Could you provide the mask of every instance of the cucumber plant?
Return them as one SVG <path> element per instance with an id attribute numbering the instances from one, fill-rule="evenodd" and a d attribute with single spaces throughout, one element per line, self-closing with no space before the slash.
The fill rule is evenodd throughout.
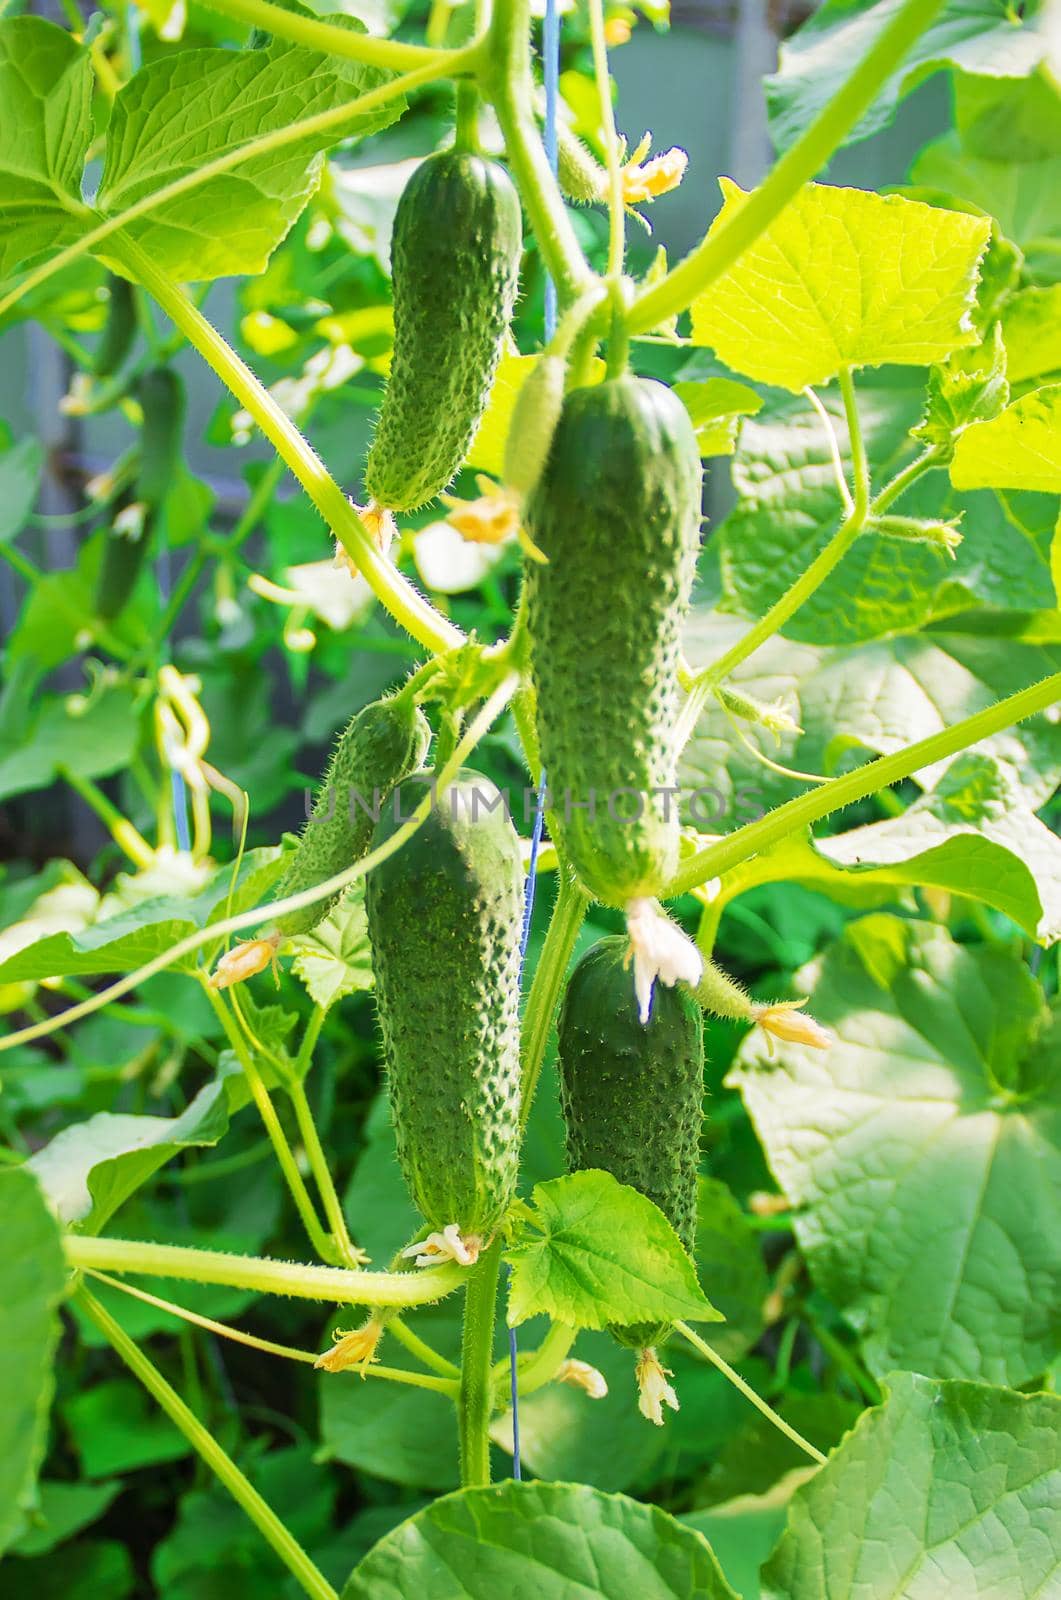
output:
<path id="1" fill-rule="evenodd" d="M 0 1307 L 0 1544 L 17 1592 L 205 1598 L 232 1576 L 324 1600 L 389 1595 L 586 1594 L 954 1597 L 1047 1594 L 1061 1569 L 1058 1499 L 1059 1116 L 1061 405 L 1055 187 L 1061 120 L 1052 0 L 961 7 L 941 0 L 827 0 L 784 46 L 765 100 L 780 159 L 749 193 L 725 177 L 712 226 L 676 263 L 629 222 L 677 186 L 706 210 L 702 154 L 651 149 L 614 95 L 608 53 L 665 21 L 666 4 L 582 0 L 565 14 L 562 56 L 528 0 L 376 7 L 370 24 L 258 0 L 145 10 L 109 2 L 90 19 L 0 15 L 0 334 L 70 371 L 61 432 L 42 414 L 38 439 L 0 432 L 5 641 L 0 789 L 14 864 L 0 875 L 0 1128 L 8 1294 Z M 903 174 L 857 189 L 820 179 L 840 148 L 925 111 L 907 92 L 929 71 L 946 76 L 954 111 Z M 296 844 L 280 845 L 317 748 L 341 727 Z M 68 861 L 41 834 L 74 806 Z M 257 432 L 273 455 L 228 467 Z"/>

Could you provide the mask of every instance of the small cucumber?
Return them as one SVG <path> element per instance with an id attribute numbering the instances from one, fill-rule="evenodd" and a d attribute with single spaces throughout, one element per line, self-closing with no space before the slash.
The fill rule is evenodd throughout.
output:
<path id="1" fill-rule="evenodd" d="M 486 403 L 516 296 L 522 237 L 519 199 L 510 180 L 501 166 L 456 148 L 427 158 L 414 172 L 399 201 L 391 242 L 395 332 L 394 355 L 365 475 L 365 488 L 378 508 L 408 512 L 432 499 L 449 484 L 463 462 Z"/>
<path id="2" fill-rule="evenodd" d="M 127 279 L 112 274 L 108 280 L 109 295 L 106 320 L 93 363 L 94 374 L 100 378 L 112 377 L 123 364 L 134 342 L 137 328 L 133 285 Z"/>
<path id="3" fill-rule="evenodd" d="M 330 758 L 316 802 L 293 859 L 277 889 L 278 899 L 320 884 L 366 855 L 375 826 L 397 783 L 423 763 L 431 736 L 427 720 L 413 701 L 396 695 L 369 704 L 354 716 L 342 734 Z M 278 918 L 269 931 L 285 938 L 308 932 L 323 920 L 342 895 L 336 894 Z"/>
<path id="4" fill-rule="evenodd" d="M 366 889 L 368 923 L 400 1166 L 413 1199 L 430 1227 L 440 1231 L 455 1223 L 463 1239 L 483 1241 L 500 1223 L 514 1197 L 519 1155 L 520 1060 L 518 1015 L 523 878 L 520 842 L 492 783 L 467 769 L 435 801 L 427 817 L 412 836 L 369 874 Z M 375 833 L 374 846 L 385 841 L 431 792 L 435 775 L 419 772 L 401 784 Z"/>
<path id="5" fill-rule="evenodd" d="M 674 731 L 679 701 L 678 667 L 679 633 L 687 608 L 699 543 L 702 471 L 696 438 L 685 407 L 664 385 L 626 375 L 567 395 L 544 472 L 525 507 L 525 526 L 547 564 L 527 564 L 528 618 L 540 748 L 552 800 L 552 825 L 584 885 L 603 903 L 624 908 L 632 899 L 660 895 L 676 867 L 679 838 Z"/>
<path id="6" fill-rule="evenodd" d="M 516 397 L 505 445 L 503 475 L 504 485 L 523 499 L 534 490 L 543 472 L 563 407 L 567 362 L 564 356 L 545 352 L 522 384 Z"/>
<path id="7" fill-rule="evenodd" d="M 143 373 L 135 389 L 142 411 L 139 463 L 133 486 L 122 496 L 106 542 L 96 590 L 95 603 L 96 614 L 105 621 L 113 621 L 128 603 L 150 547 L 163 501 L 171 487 L 180 461 L 186 403 L 183 381 L 170 367 L 155 367 Z"/>
<path id="8" fill-rule="evenodd" d="M 693 995 L 683 987 L 658 989 L 647 1025 L 639 1017 L 626 966 L 627 940 L 610 936 L 598 942 L 581 958 L 569 980 L 558 1025 L 558 1061 L 569 1170 L 602 1169 L 651 1199 L 666 1216 L 691 1256 L 695 1246 L 699 1152 L 702 1117 L 704 1051 L 702 1013 Z M 666 1326 L 639 1325 L 610 1329 L 621 1344 L 640 1349 L 660 1343 L 668 1331 Z"/>

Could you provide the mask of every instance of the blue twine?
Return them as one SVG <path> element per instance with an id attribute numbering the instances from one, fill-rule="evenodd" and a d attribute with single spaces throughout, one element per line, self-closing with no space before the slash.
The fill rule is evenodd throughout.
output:
<path id="1" fill-rule="evenodd" d="M 546 97 L 545 148 L 551 169 L 555 176 L 558 166 L 558 140 L 557 129 L 560 47 L 560 20 L 556 0 L 547 0 L 543 32 L 544 76 Z M 520 973 L 522 977 L 529 941 L 537 881 L 538 858 L 543 831 L 546 775 L 542 769 L 537 792 L 528 871 L 525 887 L 523 918 L 520 948 Z M 509 1328 L 510 1390 L 513 1433 L 513 1478 L 518 1481 L 522 1479 L 519 1417 L 517 1336 L 514 1328 Z M 556 331 L 558 306 L 556 284 L 548 274 L 545 285 L 544 328 L 546 340 L 550 340 Z"/>

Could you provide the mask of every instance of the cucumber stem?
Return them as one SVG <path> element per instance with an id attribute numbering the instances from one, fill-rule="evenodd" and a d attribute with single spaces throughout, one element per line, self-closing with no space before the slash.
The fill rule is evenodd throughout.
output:
<path id="1" fill-rule="evenodd" d="M 462 1488 L 487 1486 L 490 1481 L 490 1453 L 489 1428 L 492 1410 L 492 1390 L 491 1375 L 498 1282 L 501 1260 L 501 1240 L 496 1240 L 470 1271 L 465 1302 L 458 1418 L 461 1480 Z"/>
<path id="2" fill-rule="evenodd" d="M 702 1355 L 747 1399 L 782 1433 L 818 1464 L 825 1464 L 826 1456 L 774 1411 L 764 1399 L 705 1341 L 684 1322 L 676 1322 L 675 1329 Z"/>
<path id="3" fill-rule="evenodd" d="M 174 1390 L 150 1360 L 94 1296 L 82 1285 L 76 1292 L 74 1299 L 227 1490 L 312 1600 L 338 1600 L 338 1595 L 293 1535 L 210 1432 Z"/>
<path id="4" fill-rule="evenodd" d="M 525 1006 L 522 1031 L 521 1128 L 525 1130 L 542 1066 L 547 1043 L 564 978 L 588 905 L 587 896 L 574 877 L 567 873 L 561 873 L 551 919 Z"/>

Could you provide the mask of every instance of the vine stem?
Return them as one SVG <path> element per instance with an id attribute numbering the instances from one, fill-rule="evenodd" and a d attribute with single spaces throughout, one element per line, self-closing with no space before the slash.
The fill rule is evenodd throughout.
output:
<path id="1" fill-rule="evenodd" d="M 124 240 L 112 247 L 231 392 L 246 409 L 287 464 L 381 602 L 400 625 L 424 646 L 436 653 L 455 648 L 463 642 L 464 634 L 437 611 L 377 548 L 353 506 L 300 431 L 247 366 L 178 285 L 174 284 L 132 240 Z"/>
<path id="2" fill-rule="evenodd" d="M 1061 696 L 1061 671 L 931 736 L 891 754 L 876 759 L 778 807 L 759 820 L 749 823 L 687 859 L 666 889 L 666 898 L 679 896 L 728 871 L 833 812 L 908 777 L 919 770 L 958 753 L 1055 704 Z"/>
<path id="3" fill-rule="evenodd" d="M 556 179 L 552 172 L 535 119 L 531 65 L 529 0 L 498 0 L 488 36 L 486 59 L 481 70 L 482 82 L 493 106 L 504 137 L 508 159 L 528 212 L 537 244 L 562 301 L 574 300 L 594 279 L 570 222 Z"/>
<path id="4" fill-rule="evenodd" d="M 631 333 L 646 333 L 685 309 L 763 233 L 804 184 L 812 179 L 827 163 L 846 136 L 872 104 L 883 84 L 942 8 L 944 0 L 905 0 L 838 93 L 775 165 L 765 181 L 725 223 L 715 229 L 660 282 L 638 295 L 630 310 L 628 324 Z"/>
<path id="5" fill-rule="evenodd" d="M 319 134 L 333 133 L 338 140 L 350 117 L 366 113 L 442 76 L 475 70 L 482 54 L 482 45 L 472 44 L 458 52 L 439 52 L 436 62 L 394 79 L 347 102 L 247 141 L 144 197 L 117 214 L 88 227 L 98 214 L 85 205 L 78 212 L 89 230 L 27 274 L 0 301 L 0 317 L 33 290 L 99 244 L 144 215 L 255 158 L 284 149 Z M 359 36 L 340 30 L 345 41 Z"/>
<path id="6" fill-rule="evenodd" d="M 607 269 L 608 279 L 617 281 L 622 271 L 625 249 L 625 220 L 620 153 L 612 100 L 602 0 L 590 0 L 589 10 L 593 61 L 604 139 L 609 188 L 609 247 Z"/>
<path id="7" fill-rule="evenodd" d="M 313 1366 L 317 1363 L 318 1353 L 284 1345 L 264 1339 L 195 1312 L 176 1303 L 155 1295 L 101 1272 L 89 1271 L 88 1276 L 128 1296 L 155 1307 L 184 1322 L 228 1340 L 279 1358 Z M 457 1386 L 453 1378 L 443 1379 L 399 1369 L 370 1364 L 358 1375 L 402 1383 L 456 1397 Z"/>
<path id="8" fill-rule="evenodd" d="M 247 1084 L 271 1143 L 293 1201 L 313 1248 L 322 1260 L 335 1263 L 336 1253 L 331 1241 L 322 1227 L 310 1194 L 299 1170 L 293 1153 L 268 1090 L 241 1033 L 235 1024 L 221 995 L 210 986 L 204 974 L 200 974 L 203 990 L 222 1027 L 243 1071 Z"/>
<path id="9" fill-rule="evenodd" d="M 571 875 L 561 874 L 552 915 L 528 996 L 524 1014 L 521 1045 L 521 1128 L 525 1129 L 542 1067 L 551 1025 L 566 971 L 588 904 L 587 896 Z"/>
<path id="10" fill-rule="evenodd" d="M 346 870 L 309 889 L 218 921 L 180 940 L 141 967 L 64 1012 L 0 1037 L 0 1053 L 58 1031 L 110 1004 L 161 971 L 232 934 L 245 931 L 345 890 L 396 851 L 418 828 L 430 809 L 433 797 L 429 794 L 402 825 L 382 844 Z M 479 711 L 438 776 L 438 789 L 447 787 L 475 747 L 514 693 L 519 683 L 518 674 L 508 674 Z"/>
<path id="11" fill-rule="evenodd" d="M 338 1595 L 293 1535 L 210 1432 L 165 1379 L 152 1362 L 94 1296 L 82 1285 L 74 1295 L 79 1305 L 102 1334 L 248 1516 L 311 1600 L 338 1600 Z"/>
<path id="12" fill-rule="evenodd" d="M 489 1427 L 492 1413 L 492 1389 L 491 1376 L 495 1319 L 502 1244 L 499 1238 L 487 1250 L 469 1275 L 465 1300 L 460 1387 L 458 1402 L 458 1424 L 461 1484 L 462 1488 L 487 1486 L 490 1481 Z"/>
<path id="13" fill-rule="evenodd" d="M 394 1316 L 387 1322 L 387 1331 L 393 1334 L 409 1353 L 434 1372 L 451 1380 L 459 1378 L 460 1368 L 418 1336 L 414 1331 L 407 1327 L 400 1317 Z"/>
<path id="14" fill-rule="evenodd" d="M 553 1379 L 559 1367 L 567 1356 L 576 1339 L 578 1329 L 554 1321 L 536 1350 L 521 1361 L 518 1371 L 518 1393 L 521 1398 L 537 1391 Z M 493 1365 L 492 1380 L 495 1386 L 505 1383 L 507 1393 L 510 1374 L 510 1363 L 507 1357 Z"/>
<path id="15" fill-rule="evenodd" d="M 155 852 L 135 827 L 118 809 L 93 781 L 71 769 L 60 766 L 57 773 L 81 798 L 93 811 L 109 832 L 113 840 L 138 869 L 143 870 L 154 860 Z"/>
<path id="16" fill-rule="evenodd" d="M 410 1307 L 435 1303 L 465 1282 L 468 1270 L 451 1264 L 399 1273 L 356 1271 L 334 1267 L 302 1264 L 159 1243 L 67 1234 L 64 1239 L 66 1258 L 71 1267 L 150 1276 L 228 1286 L 257 1292 L 350 1305 Z"/>
<path id="17" fill-rule="evenodd" d="M 826 1456 L 800 1434 L 788 1423 L 704 1340 L 684 1322 L 676 1322 L 675 1329 L 702 1355 L 747 1399 L 782 1433 L 818 1464 L 825 1464 Z"/>
<path id="18" fill-rule="evenodd" d="M 209 9 L 310 49 L 347 58 L 371 66 L 401 71 L 438 63 L 441 57 L 457 53 L 372 36 L 368 34 L 345 29 L 311 16 L 289 11 L 269 0 L 203 0 Z"/>

